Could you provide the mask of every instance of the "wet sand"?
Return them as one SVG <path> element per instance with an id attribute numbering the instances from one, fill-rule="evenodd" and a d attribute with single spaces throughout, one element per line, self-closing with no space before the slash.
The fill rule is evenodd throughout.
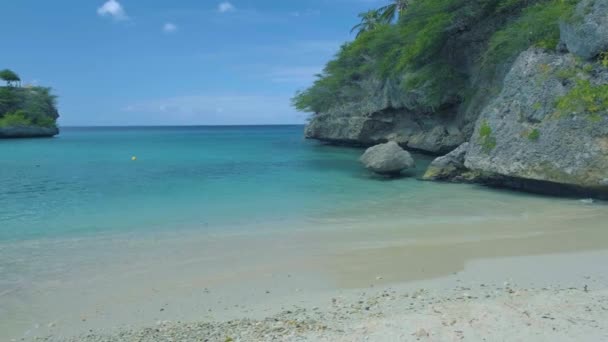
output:
<path id="1" fill-rule="evenodd" d="M 0 339 L 5 340 L 51 336 L 50 340 L 61 340 L 92 333 L 91 341 L 133 340 L 133 334 L 142 334 L 142 341 L 165 340 L 142 328 L 162 326 L 164 330 L 185 335 L 192 326 L 176 322 L 205 322 L 211 340 L 225 341 L 228 336 L 220 336 L 222 328 L 243 341 L 259 335 L 248 326 L 267 326 L 266 320 L 322 322 L 323 329 L 312 323 L 301 338 L 311 340 L 347 340 L 367 329 L 370 340 L 399 340 L 403 337 L 455 340 L 454 331 L 478 330 L 481 335 L 474 338 L 468 332 L 466 340 L 492 336 L 493 329 L 518 329 L 526 321 L 509 314 L 510 305 L 528 306 L 534 314 L 546 307 L 561 313 L 563 300 L 577 303 L 576 307 L 593 306 L 598 312 L 577 314 L 572 324 L 565 317 L 556 329 L 546 324 L 519 331 L 523 340 L 545 331 L 556 340 L 571 340 L 565 332 L 581 328 L 580 333 L 592 337 L 605 336 L 604 325 L 587 323 L 606 316 L 602 310 L 608 284 L 608 211 L 603 204 L 592 205 L 571 201 L 541 207 L 524 215 L 509 217 L 488 217 L 460 222 L 444 222 L 441 218 L 419 222 L 393 219 L 376 219 L 365 222 L 324 222 L 314 225 L 308 223 L 285 230 L 276 227 L 263 232 L 226 234 L 166 233 L 143 237 L 118 235 L 67 240 L 39 240 L 0 245 L 3 278 L 0 289 Z M 482 321 L 485 328 L 445 328 L 442 322 L 464 315 Z M 394 300 L 375 307 L 376 316 L 367 316 L 371 308 L 349 313 L 351 305 L 384 297 L 386 290 Z M 412 292 L 430 291 L 426 298 L 436 302 L 440 312 L 449 312 L 444 320 L 423 301 L 409 309 Z M 296 328 L 286 331 L 279 340 L 300 338 Z M 434 323 L 425 328 L 416 323 L 427 320 Z M 235 327 L 225 326 L 227 320 L 238 320 Z M 508 317 L 505 324 L 493 322 L 499 317 Z M 482 308 L 492 312 L 480 319 Z M 337 315 L 342 318 L 333 321 L 324 317 Z M 516 288 L 512 294 L 504 282 Z"/>

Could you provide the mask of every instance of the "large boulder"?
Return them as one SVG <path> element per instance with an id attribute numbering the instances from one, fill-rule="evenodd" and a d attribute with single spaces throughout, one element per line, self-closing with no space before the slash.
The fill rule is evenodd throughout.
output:
<path id="1" fill-rule="evenodd" d="M 561 41 L 567 48 L 571 52 L 586 59 L 591 59 L 595 57 L 600 53 L 608 51 L 608 0 L 583 0 L 577 6 L 573 17 L 564 22 L 560 23 L 560 29 Z"/>
<path id="2" fill-rule="evenodd" d="M 387 143 L 374 146 L 367 149 L 360 159 L 360 160 L 365 166 L 365 167 L 378 174 L 387 175 L 398 175 L 404 170 L 414 167 L 415 163 L 413 159 L 409 153 L 401 148 L 396 142 L 391 141 Z"/>
<path id="3" fill-rule="evenodd" d="M 502 178 L 504 185 L 524 188 L 530 184 L 537 190 L 562 194 L 568 192 L 587 193 L 604 197 L 608 192 L 608 69 L 596 63 L 581 62 L 572 54 L 554 54 L 531 48 L 520 55 L 505 79 L 502 92 L 481 112 L 465 158 L 465 166 L 469 169 L 495 175 L 497 180 Z"/>
<path id="4" fill-rule="evenodd" d="M 468 171 L 465 166 L 465 156 L 468 150 L 469 143 L 466 142 L 448 154 L 437 158 L 431 162 L 422 179 L 429 180 L 443 180 L 456 181 L 458 177 L 461 177 L 464 172 Z"/>

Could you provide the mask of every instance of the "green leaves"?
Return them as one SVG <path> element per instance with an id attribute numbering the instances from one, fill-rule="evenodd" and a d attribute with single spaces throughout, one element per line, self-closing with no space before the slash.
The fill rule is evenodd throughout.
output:
<path id="1" fill-rule="evenodd" d="M 379 11 L 372 10 L 359 14 L 358 16 L 361 20 L 361 22 L 353 27 L 351 33 L 358 30 L 357 37 L 361 35 L 362 33 L 371 31 L 377 28 L 381 23 L 381 17 Z"/>
<path id="2" fill-rule="evenodd" d="M 323 72 L 310 88 L 295 95 L 293 102 L 297 109 L 309 112 L 318 113 L 367 100 L 373 95 L 361 84 L 366 80 L 377 81 L 378 85 L 388 80 L 395 80 L 403 86 L 403 95 L 399 103 L 415 103 L 416 109 L 433 110 L 449 102 L 453 104 L 462 99 L 462 94 L 475 92 L 469 81 L 470 75 L 463 72 L 462 61 L 455 57 L 464 57 L 479 64 L 473 67 L 480 71 L 477 79 L 492 80 L 502 66 L 522 51 L 532 46 L 554 48 L 559 37 L 558 21 L 562 18 L 570 16 L 577 0 L 392 0 L 390 4 L 379 9 L 360 14 L 361 22 L 352 29 L 359 32 L 355 40 L 342 46 L 335 58 L 327 64 Z M 473 35 L 482 33 L 487 44 L 486 50 L 477 52 L 477 46 L 458 46 L 452 43 L 468 31 Z"/>
<path id="3" fill-rule="evenodd" d="M 0 87 L 0 119 L 4 126 L 11 124 L 30 125 L 34 125 L 48 127 L 53 127 L 58 116 L 55 102 L 56 98 L 51 92 L 50 88 L 38 87 L 27 87 L 23 88 L 9 87 Z"/>
<path id="4" fill-rule="evenodd" d="M 594 85 L 588 80 L 579 79 L 574 87 L 565 95 L 559 98 L 556 103 L 557 114 L 561 116 L 573 114 L 587 114 L 593 121 L 600 120 L 602 115 L 608 114 L 608 85 Z"/>

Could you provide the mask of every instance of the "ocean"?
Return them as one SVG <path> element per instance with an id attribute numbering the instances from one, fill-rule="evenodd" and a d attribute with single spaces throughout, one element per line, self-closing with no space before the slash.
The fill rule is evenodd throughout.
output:
<path id="1" fill-rule="evenodd" d="M 439 184 L 419 181 L 416 177 L 423 173 L 432 157 L 416 155 L 417 168 L 410 176 L 399 179 L 386 179 L 369 174 L 357 161 L 362 149 L 329 146 L 303 139 L 303 126 L 164 127 L 104 128 L 64 128 L 58 137 L 50 139 L 0 140 L 0 241 L 46 238 L 58 238 L 111 233 L 140 233 L 170 230 L 220 231 L 277 227 L 288 229 L 294 223 L 328 221 L 366 221 L 373 217 L 396 216 L 404 220 L 469 220 L 498 215 L 523 215 L 530 210 L 530 205 L 559 200 L 506 191 L 498 191 L 477 186 Z"/>

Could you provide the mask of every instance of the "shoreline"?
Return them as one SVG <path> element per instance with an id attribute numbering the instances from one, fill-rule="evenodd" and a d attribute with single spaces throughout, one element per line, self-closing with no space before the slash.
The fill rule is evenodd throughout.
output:
<path id="1" fill-rule="evenodd" d="M 31 241 L 18 245 L 0 245 L 0 255 L 4 261 L 4 287 L 0 280 L 0 308 L 0 328 L 6 338 L 27 341 L 50 336 L 49 341 L 61 341 L 93 331 L 96 337 L 109 334 L 141 333 L 145 327 L 156 327 L 157 322 L 217 322 L 204 325 L 210 329 L 227 329 L 220 322 L 235 320 L 248 326 L 245 320 L 264 321 L 288 310 L 295 312 L 294 306 L 311 310 L 315 307 L 326 313 L 331 311 L 332 298 L 344 298 L 344 303 L 351 303 L 365 291 L 366 297 L 390 288 L 402 295 L 424 288 L 435 291 L 433 297 L 442 298 L 458 287 L 479 287 L 480 283 L 500 285 L 508 282 L 535 294 L 539 286 L 581 289 L 592 278 L 591 290 L 607 287 L 608 263 L 608 232 L 603 228 L 608 216 L 604 206 L 552 201 L 529 212 L 509 217 L 499 215 L 463 221 L 439 219 L 428 221 L 371 218 L 365 222 L 338 223 L 309 226 L 311 222 L 282 231 L 268 227 L 266 231 L 230 232 L 225 235 L 178 231 L 162 234 L 94 237 L 78 239 Z M 334 324 L 355 324 L 360 317 L 354 316 Z M 10 267 L 20 271 L 19 265 L 28 265 L 27 272 L 6 273 Z M 175 332 L 190 328 L 180 325 Z M 243 333 L 252 332 L 245 326 Z"/>

